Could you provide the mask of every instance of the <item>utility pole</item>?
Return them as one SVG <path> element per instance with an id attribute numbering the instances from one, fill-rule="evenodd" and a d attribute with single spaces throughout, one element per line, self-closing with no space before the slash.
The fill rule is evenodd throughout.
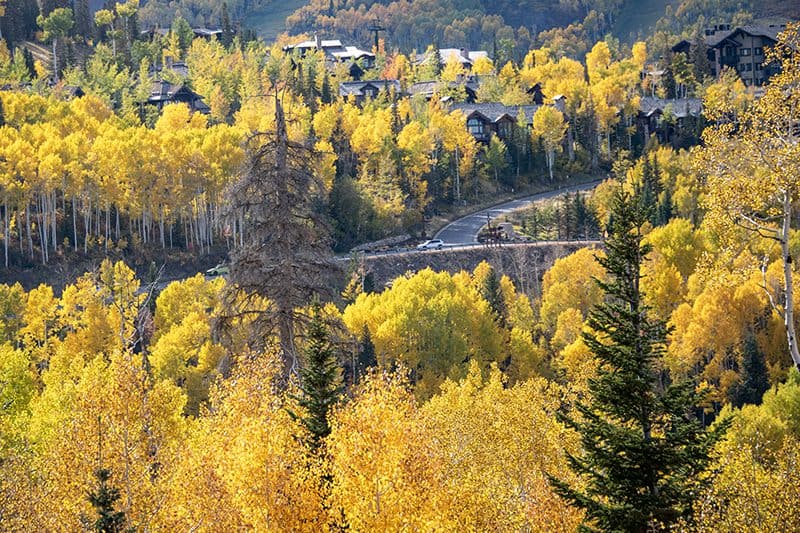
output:
<path id="1" fill-rule="evenodd" d="M 375 18 L 367 29 L 374 34 L 374 44 L 375 52 L 377 53 L 379 49 L 379 32 L 385 32 L 386 28 L 382 26 L 379 19 Z"/>

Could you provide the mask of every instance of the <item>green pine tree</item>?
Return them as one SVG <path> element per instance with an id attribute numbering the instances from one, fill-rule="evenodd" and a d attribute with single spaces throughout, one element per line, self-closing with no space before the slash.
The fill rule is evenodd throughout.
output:
<path id="1" fill-rule="evenodd" d="M 754 334 L 749 334 L 744 341 L 740 374 L 741 378 L 741 383 L 731 389 L 730 400 L 735 407 L 741 407 L 745 404 L 759 405 L 764 394 L 770 387 L 765 359 L 758 346 Z"/>
<path id="2" fill-rule="evenodd" d="M 482 297 L 490 306 L 493 312 L 496 321 L 502 327 L 506 326 L 507 310 L 505 300 L 503 296 L 499 277 L 494 268 L 490 268 L 489 273 L 483 281 L 480 291 Z"/>
<path id="3" fill-rule="evenodd" d="M 331 408 L 337 401 L 341 393 L 340 371 L 336 357 L 336 351 L 329 337 L 329 330 L 323 319 L 321 308 L 315 303 L 312 312 L 312 318 L 307 331 L 308 341 L 302 358 L 299 371 L 299 394 L 294 396 L 302 410 L 300 414 L 291 412 L 292 417 L 300 421 L 307 430 L 309 435 L 307 443 L 312 452 L 318 450 L 325 438 L 330 434 L 329 415 Z"/>
<path id="4" fill-rule="evenodd" d="M 220 38 L 220 42 L 227 48 L 229 47 L 233 40 L 235 34 L 232 26 L 227 3 L 223 1 L 221 12 L 221 28 L 222 32 Z"/>
<path id="5" fill-rule="evenodd" d="M 116 511 L 114 507 L 115 503 L 120 497 L 119 490 L 108 484 L 111 476 L 111 471 L 103 468 L 99 468 L 95 470 L 95 476 L 98 482 L 97 492 L 91 492 L 88 496 L 89 501 L 97 513 L 98 517 L 96 521 L 92 524 L 92 528 L 96 531 L 104 533 L 116 533 L 122 531 L 125 521 L 125 514 L 121 511 Z"/>
<path id="6" fill-rule="evenodd" d="M 322 103 L 326 104 L 330 104 L 333 100 L 332 95 L 330 81 L 327 69 L 323 73 L 323 77 L 322 81 L 320 99 Z"/>
<path id="7" fill-rule="evenodd" d="M 589 400 L 576 404 L 576 415 L 561 417 L 564 422 L 579 433 L 584 451 L 579 455 L 567 454 L 570 468 L 586 482 L 580 490 L 558 479 L 550 478 L 557 493 L 575 506 L 587 511 L 583 531 L 610 531 L 641 532 L 662 530 L 678 519 L 690 515 L 692 501 L 701 485 L 700 476 L 708 462 L 709 451 L 728 426 L 720 423 L 714 430 L 705 430 L 693 413 L 700 399 L 691 383 L 670 384 L 659 363 L 664 351 L 668 330 L 664 322 L 650 319 L 640 288 L 640 268 L 651 247 L 642 241 L 641 227 L 650 214 L 639 197 L 639 190 L 633 197 L 619 189 L 615 195 L 606 245 L 606 258 L 597 258 L 608 273 L 608 282 L 596 281 L 607 295 L 606 301 L 594 309 L 587 322 L 592 332 L 584 334 L 584 340 L 599 364 L 597 377 L 589 381 Z"/>
<path id="8" fill-rule="evenodd" d="M 356 371 L 355 381 L 357 382 L 365 375 L 369 368 L 375 367 L 378 363 L 375 351 L 375 347 L 368 328 L 365 324 L 361 340 Z"/>

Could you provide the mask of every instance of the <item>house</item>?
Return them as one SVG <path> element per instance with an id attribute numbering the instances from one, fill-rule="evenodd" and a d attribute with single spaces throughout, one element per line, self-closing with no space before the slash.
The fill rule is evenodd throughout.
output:
<path id="1" fill-rule="evenodd" d="M 206 114 L 210 113 L 210 108 L 203 102 L 202 97 L 183 84 L 173 84 L 164 80 L 157 80 L 153 82 L 150 95 L 147 102 L 148 104 L 157 106 L 159 112 L 166 104 L 177 103 L 183 103 L 189 106 L 191 111 Z"/>
<path id="2" fill-rule="evenodd" d="M 697 98 L 663 99 L 651 96 L 641 98 L 637 115 L 637 130 L 642 134 L 645 141 L 655 134 L 661 143 L 672 143 L 677 135 L 685 135 L 694 129 L 702 114 L 702 100 Z"/>
<path id="3" fill-rule="evenodd" d="M 352 97 L 358 105 L 366 100 L 375 98 L 383 91 L 388 95 L 393 89 L 396 96 L 400 96 L 402 91 L 399 80 L 391 80 L 385 79 L 383 80 L 341 82 L 339 85 L 339 95 L 345 99 Z"/>
<path id="4" fill-rule="evenodd" d="M 532 128 L 533 116 L 540 106 L 536 105 L 506 106 L 500 103 L 463 103 L 450 106 L 451 110 L 460 110 L 465 116 L 467 129 L 477 141 L 485 143 L 489 141 L 492 135 L 496 135 L 501 139 L 505 141 L 509 140 L 513 133 L 513 128 L 517 123 L 517 118 L 522 111 L 526 119 L 525 128 Z"/>
<path id="5" fill-rule="evenodd" d="M 413 96 L 422 96 L 425 100 L 430 101 L 434 94 L 445 95 L 441 97 L 441 101 L 448 101 L 451 97 L 447 94 L 453 92 L 463 89 L 465 96 L 464 100 L 468 103 L 474 103 L 477 99 L 477 94 L 480 84 L 479 76 L 474 75 L 468 75 L 457 81 L 451 82 L 425 81 L 412 84 L 408 89 L 409 94 Z"/>
<path id="6" fill-rule="evenodd" d="M 209 40 L 220 37 L 223 32 L 221 29 L 215 29 L 203 27 L 191 28 L 195 38 L 196 37 L 203 38 Z M 166 37 L 170 33 L 171 28 L 154 27 L 150 29 L 140 31 L 140 36 L 152 39 L 156 34 L 162 37 Z"/>
<path id="7" fill-rule="evenodd" d="M 439 50 L 439 62 L 443 67 L 452 58 L 458 60 L 466 70 L 470 70 L 477 59 L 482 58 L 489 58 L 488 52 L 484 51 L 471 51 L 464 48 L 459 49 L 453 48 L 444 48 Z M 426 64 L 432 60 L 430 52 L 417 55 L 415 63 L 418 65 Z"/>
<path id="8" fill-rule="evenodd" d="M 705 30 L 703 38 L 711 68 L 710 74 L 717 77 L 721 74 L 723 68 L 727 67 L 736 70 L 746 86 L 761 86 L 773 75 L 777 73 L 779 69 L 778 65 L 766 62 L 765 49 L 775 45 L 777 41 L 777 35 L 786 28 L 785 24 L 750 25 L 732 28 L 730 24 L 721 24 Z M 689 54 L 690 50 L 696 43 L 691 40 L 682 40 L 672 48 L 673 52 Z"/>
<path id="9" fill-rule="evenodd" d="M 356 47 L 343 45 L 340 40 L 322 40 L 316 34 L 313 40 L 304 41 L 294 45 L 285 46 L 283 50 L 287 52 L 292 52 L 297 51 L 301 57 L 305 56 L 307 52 L 323 51 L 327 59 L 336 62 L 349 62 L 354 63 L 359 62 L 365 68 L 373 68 L 375 60 L 375 54 L 360 49 Z"/>
<path id="10" fill-rule="evenodd" d="M 203 27 L 196 28 L 192 28 L 195 37 L 206 38 L 204 39 L 210 40 L 216 37 L 219 38 L 223 33 L 221 29 L 214 29 Z"/>
<path id="11" fill-rule="evenodd" d="M 181 61 L 173 62 L 171 56 L 165 56 L 163 65 L 150 65 L 149 74 L 152 77 L 160 78 L 163 71 L 166 70 L 170 71 L 175 74 L 184 79 L 189 77 L 189 69 L 187 64 Z"/>

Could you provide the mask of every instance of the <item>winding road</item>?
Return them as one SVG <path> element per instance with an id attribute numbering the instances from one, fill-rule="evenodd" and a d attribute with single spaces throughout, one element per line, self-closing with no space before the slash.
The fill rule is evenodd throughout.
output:
<path id="1" fill-rule="evenodd" d="M 590 182 L 532 195 L 502 203 L 476 212 L 456 220 L 443 227 L 434 237 L 443 240 L 446 245 L 465 245 L 478 243 L 477 237 L 480 230 L 490 219 L 494 219 L 505 214 L 528 207 L 535 202 L 560 196 L 567 193 L 592 189 L 602 181 L 598 180 Z"/>

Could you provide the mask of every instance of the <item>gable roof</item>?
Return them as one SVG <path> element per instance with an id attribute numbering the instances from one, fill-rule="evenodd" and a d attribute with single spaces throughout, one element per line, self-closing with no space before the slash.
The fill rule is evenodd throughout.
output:
<path id="1" fill-rule="evenodd" d="M 528 124 L 532 124 L 533 115 L 542 106 L 536 105 L 507 106 L 500 103 L 462 103 L 458 104 L 453 104 L 449 109 L 462 111 L 467 118 L 477 113 L 493 123 L 497 122 L 505 116 L 515 121 L 520 111 L 524 112 Z"/>
<path id="2" fill-rule="evenodd" d="M 708 29 L 703 37 L 706 45 L 711 48 L 718 47 L 727 40 L 735 38 L 737 34 L 744 34 L 752 36 L 761 37 L 777 42 L 778 34 L 785 29 L 785 24 L 775 24 L 759 25 L 756 24 L 752 25 L 745 25 L 730 28 L 730 25 L 724 25 L 718 26 L 712 29 Z M 687 50 L 696 43 L 694 39 L 684 39 L 673 45 L 672 50 L 676 52 Z"/>
<path id="3" fill-rule="evenodd" d="M 659 113 L 663 113 L 665 109 L 669 106 L 672 114 L 677 118 L 685 118 L 689 116 L 698 117 L 702 112 L 702 100 L 698 98 L 664 99 L 653 97 L 642 97 L 640 100 L 639 113 L 646 117 Z"/>
<path id="4" fill-rule="evenodd" d="M 339 92 L 340 96 L 346 97 L 351 95 L 356 96 L 364 96 L 365 89 L 372 87 L 379 91 L 385 90 L 388 91 L 393 87 L 398 95 L 401 91 L 401 86 L 399 80 L 392 80 L 386 79 L 384 80 L 372 80 L 345 82 L 341 82 L 339 85 Z"/>

